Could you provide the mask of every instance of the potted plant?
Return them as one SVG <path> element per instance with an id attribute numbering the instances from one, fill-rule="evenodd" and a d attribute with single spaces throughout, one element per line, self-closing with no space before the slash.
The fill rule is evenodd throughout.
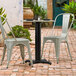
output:
<path id="1" fill-rule="evenodd" d="M 41 17 L 42 19 L 46 18 L 46 12 L 40 5 L 39 7 L 37 3 L 35 6 L 34 4 L 33 10 L 34 14 L 34 18 L 37 19 L 39 18 L 37 17 Z"/>
<path id="2" fill-rule="evenodd" d="M 20 37 L 28 39 L 31 41 L 32 39 L 29 37 L 31 36 L 29 31 L 27 30 L 29 29 L 26 29 L 19 25 L 15 25 L 17 26 L 12 27 L 12 32 L 10 32 L 9 31 L 8 36 L 13 36 L 12 33 L 13 31 L 13 35 L 14 34 L 16 38 L 22 38 Z"/>
<path id="3" fill-rule="evenodd" d="M 46 17 L 46 11 L 40 6 L 38 6 L 38 1 L 36 0 L 25 0 L 27 1 L 24 0 L 23 6 L 26 7 L 30 7 L 33 11 L 35 20 L 36 19 L 38 19 L 38 15 L 40 17 L 41 15 L 42 19 Z"/>
<path id="4" fill-rule="evenodd" d="M 38 6 L 38 1 L 37 0 L 26 0 L 26 2 L 24 1 L 25 3 L 24 3 L 24 10 L 25 8 L 29 8 L 30 9 L 31 8 L 32 11 L 33 12 L 33 17 L 32 18 L 27 18 L 30 17 L 29 15 L 32 15 L 29 13 L 29 15 L 24 16 L 25 18 L 24 19 L 33 19 L 34 18 L 34 19 L 38 19 L 39 16 L 42 19 L 46 18 L 46 15 L 47 13 L 45 9 L 43 9 L 41 6 Z M 43 23 L 42 25 L 45 25 L 46 23 Z M 25 15 L 25 12 L 24 12 L 24 15 Z M 29 7 L 31 7 L 29 8 Z M 27 13 L 28 14 L 28 13 Z"/>
<path id="5" fill-rule="evenodd" d="M 41 19 L 46 19 L 47 17 L 47 11 L 40 6 L 39 7 L 37 3 L 36 5 L 34 5 L 33 9 L 34 15 L 34 19 L 38 19 L 36 20 Z M 42 27 L 44 27 L 48 26 L 48 23 L 42 23 Z"/>
<path id="6" fill-rule="evenodd" d="M 32 10 L 32 9 L 34 5 L 32 1 L 33 0 L 23 0 L 23 19 L 33 19 L 34 15 L 33 11 Z M 28 27 L 29 28 L 31 24 L 32 26 L 32 23 L 27 23 L 25 22 L 23 23 L 24 27 Z"/>

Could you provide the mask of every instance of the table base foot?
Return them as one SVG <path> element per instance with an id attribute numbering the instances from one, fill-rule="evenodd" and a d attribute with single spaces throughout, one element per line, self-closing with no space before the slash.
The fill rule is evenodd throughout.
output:
<path id="1" fill-rule="evenodd" d="M 51 66 L 52 63 L 51 62 L 46 60 L 47 59 L 41 59 L 40 61 L 34 60 L 33 59 L 33 64 L 41 63 L 50 64 Z M 31 60 L 26 60 L 25 63 L 29 62 L 29 66 L 31 64 L 30 61 Z"/>

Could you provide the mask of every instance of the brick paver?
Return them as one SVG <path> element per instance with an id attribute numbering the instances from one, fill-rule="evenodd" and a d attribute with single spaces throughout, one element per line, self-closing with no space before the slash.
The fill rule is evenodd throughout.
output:
<path id="1" fill-rule="evenodd" d="M 65 43 L 63 43 L 61 44 L 61 48 L 60 55 L 59 64 L 56 63 L 56 58 L 54 49 L 54 45 L 53 43 L 49 44 L 51 43 L 46 43 L 45 45 L 43 57 L 52 62 L 52 65 L 39 63 L 40 64 L 34 64 L 33 67 L 29 66 L 28 63 L 22 64 L 22 59 L 21 59 L 19 47 L 14 47 L 12 54 L 11 60 L 9 66 L 8 70 L 7 68 L 6 70 L 7 58 L 7 52 L 5 58 L 3 62 L 3 65 L 0 65 L 0 76 L 76 76 L 76 31 L 72 30 L 69 32 L 68 41 L 69 39 L 69 44 L 71 52 L 73 59 L 73 61 L 70 61 L 70 59 L 67 48 Z M 42 33 L 42 39 L 40 40 L 43 40 L 43 36 L 47 36 L 51 34 L 51 29 L 49 28 L 42 28 L 41 35 Z M 33 39 L 32 43 L 34 43 L 35 37 L 35 30 L 30 30 L 32 41 Z M 33 45 L 35 44 L 31 45 L 32 54 L 32 58 L 35 59 L 35 45 Z M 26 47 L 25 48 L 25 60 L 29 58 L 28 53 Z M 58 35 L 60 34 L 61 30 L 62 29 L 55 29 L 55 34 Z M 3 51 L 3 47 L 0 47 L 0 60 L 1 62 L 1 58 Z"/>

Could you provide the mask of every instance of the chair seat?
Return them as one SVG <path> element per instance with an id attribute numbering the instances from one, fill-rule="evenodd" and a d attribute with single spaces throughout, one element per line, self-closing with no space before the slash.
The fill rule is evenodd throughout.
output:
<path id="1" fill-rule="evenodd" d="M 65 39 L 67 37 L 65 36 L 48 36 L 43 38 L 52 39 Z"/>
<path id="2" fill-rule="evenodd" d="M 60 36 L 50 36 L 44 37 L 45 43 L 47 40 L 51 40 L 51 42 L 56 42 L 54 41 L 58 40 L 62 43 L 66 41 L 66 36 L 62 36 L 64 35 Z"/>
<path id="3" fill-rule="evenodd" d="M 15 40 L 15 38 L 8 38 L 10 39 L 6 39 L 5 41 L 9 41 L 12 42 L 16 41 L 17 40 L 18 41 L 22 41 L 20 42 L 25 41 L 30 41 L 28 39 L 24 38 L 16 38 L 17 39 Z"/>

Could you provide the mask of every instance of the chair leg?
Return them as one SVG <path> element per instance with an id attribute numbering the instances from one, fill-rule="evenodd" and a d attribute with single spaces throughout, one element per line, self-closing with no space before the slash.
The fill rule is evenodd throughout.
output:
<path id="1" fill-rule="evenodd" d="M 31 52 L 29 41 L 28 43 L 27 41 L 27 45 L 26 45 L 28 49 L 29 58 L 31 63 L 31 66 L 33 66 L 33 63 L 31 55 L 32 57 Z"/>
<path id="2" fill-rule="evenodd" d="M 43 55 L 44 46 L 47 40 L 47 39 L 46 40 L 44 37 L 43 42 L 42 50 L 41 59 Z"/>
<path id="3" fill-rule="evenodd" d="M 43 41 L 42 52 L 41 57 L 42 59 L 44 47 L 45 43 L 44 39 Z"/>
<path id="4" fill-rule="evenodd" d="M 12 45 L 10 43 L 10 47 L 8 44 L 7 49 L 7 69 L 11 58 L 12 50 Z"/>
<path id="5" fill-rule="evenodd" d="M 4 59 L 6 51 L 6 45 L 4 45 L 3 56 L 2 54 L 1 64 L 1 66 Z"/>
<path id="6" fill-rule="evenodd" d="M 20 49 L 21 55 L 23 61 L 23 65 L 25 63 L 24 60 L 24 46 L 22 45 L 20 45 Z"/>
<path id="7" fill-rule="evenodd" d="M 57 65 L 59 61 L 59 57 L 60 49 L 60 41 L 61 40 L 57 39 L 54 41 L 55 45 L 55 49 L 56 53 L 57 63 Z"/>
<path id="8" fill-rule="evenodd" d="M 72 62 L 72 56 L 71 55 L 69 45 L 67 40 L 66 42 L 68 50 L 71 60 Z"/>

